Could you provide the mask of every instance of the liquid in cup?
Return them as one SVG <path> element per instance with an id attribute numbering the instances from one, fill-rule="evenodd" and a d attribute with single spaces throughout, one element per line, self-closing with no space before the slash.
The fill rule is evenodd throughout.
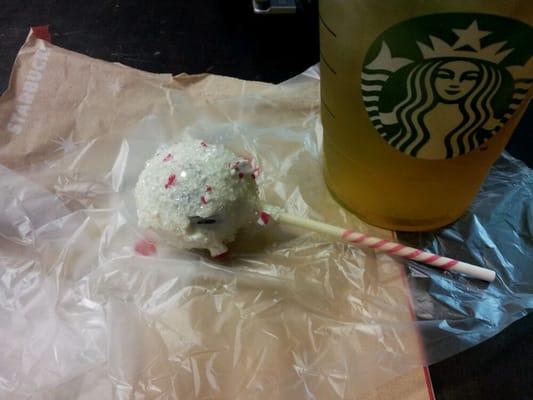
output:
<path id="1" fill-rule="evenodd" d="M 463 214 L 479 189 L 491 165 L 504 148 L 527 106 L 533 80 L 532 46 L 533 32 L 531 25 L 533 11 L 527 1 L 407 1 L 321 0 L 320 6 L 322 119 L 324 132 L 325 180 L 338 201 L 366 221 L 385 228 L 411 231 L 432 229 L 451 223 Z"/>

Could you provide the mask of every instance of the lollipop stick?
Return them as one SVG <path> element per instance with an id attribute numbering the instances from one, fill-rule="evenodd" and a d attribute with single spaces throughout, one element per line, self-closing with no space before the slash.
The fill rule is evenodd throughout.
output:
<path id="1" fill-rule="evenodd" d="M 378 252 L 383 252 L 392 255 L 399 256 L 410 259 L 443 269 L 458 272 L 470 277 L 490 282 L 494 281 L 496 275 L 494 271 L 474 265 L 438 255 L 417 249 L 387 240 L 375 237 L 305 218 L 278 211 L 268 214 L 275 220 L 282 223 L 325 234 L 335 237 L 349 243 L 356 244 L 363 247 L 371 248 Z"/>

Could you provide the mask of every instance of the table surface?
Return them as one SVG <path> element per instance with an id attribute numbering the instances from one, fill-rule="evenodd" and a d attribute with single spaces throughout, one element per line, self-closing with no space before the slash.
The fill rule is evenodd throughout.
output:
<path id="1" fill-rule="evenodd" d="M 30 0 L 23 2 L 0 0 L 0 92 L 6 88 L 13 61 L 31 26 L 49 24 L 53 42 L 59 46 L 98 58 L 153 72 L 188 73 L 206 72 L 277 83 L 296 75 L 319 60 L 317 12 L 313 6 L 296 15 L 278 16 L 261 16 L 252 14 L 250 0 L 204 0 L 197 2 L 182 0 L 162 0 L 154 2 L 127 0 L 96 0 L 81 2 L 62 0 Z M 499 399 L 533 399 L 533 323 L 533 314 L 515 323 L 498 335 L 476 347 L 430 367 L 435 393 L 438 400 Z M 533 121 L 533 113 L 531 108 L 506 149 L 533 168 L 533 136 L 527 131 Z"/>

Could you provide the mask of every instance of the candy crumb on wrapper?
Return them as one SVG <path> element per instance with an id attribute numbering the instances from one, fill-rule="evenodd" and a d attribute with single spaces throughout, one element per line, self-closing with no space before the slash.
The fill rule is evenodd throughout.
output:
<path id="1" fill-rule="evenodd" d="M 279 216 L 282 211 L 282 209 L 278 207 L 270 205 L 264 205 L 262 209 L 259 214 L 259 219 L 258 217 L 257 223 L 262 226 L 266 226 L 268 224 L 273 220 L 275 221 L 278 220 Z"/>
<path id="2" fill-rule="evenodd" d="M 266 213 L 265 211 L 261 211 L 259 215 L 258 224 L 262 226 L 264 226 L 268 224 L 270 220 L 270 214 Z"/>
<path id="3" fill-rule="evenodd" d="M 258 191 L 253 167 L 251 161 L 237 155 L 221 145 L 209 143 L 203 140 L 187 140 L 161 149 L 148 161 L 139 176 L 135 191 L 139 227 L 156 232 L 165 242 L 178 248 L 193 249 L 208 249 L 212 257 L 220 256 L 228 251 L 226 245 L 235 239 L 235 235 L 240 228 L 257 221 L 259 205 Z"/>

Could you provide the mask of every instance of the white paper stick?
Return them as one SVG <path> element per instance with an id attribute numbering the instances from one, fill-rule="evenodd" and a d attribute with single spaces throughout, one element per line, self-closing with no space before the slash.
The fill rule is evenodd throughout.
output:
<path id="1" fill-rule="evenodd" d="M 278 210 L 274 207 L 265 207 L 265 212 L 276 221 L 289 225 L 294 226 L 335 237 L 346 242 L 373 249 L 378 252 L 383 252 L 392 255 L 404 257 L 436 267 L 443 269 L 461 273 L 467 276 L 489 282 L 494 281 L 496 275 L 494 271 L 464 262 L 441 256 L 387 240 L 367 235 L 328 224 L 289 214 Z"/>

